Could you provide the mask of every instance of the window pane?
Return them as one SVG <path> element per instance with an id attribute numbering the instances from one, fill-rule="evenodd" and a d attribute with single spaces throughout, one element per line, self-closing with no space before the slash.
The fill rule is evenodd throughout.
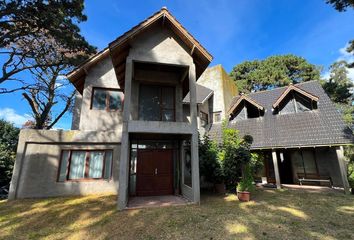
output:
<path id="1" fill-rule="evenodd" d="M 66 150 L 62 152 L 62 156 L 60 168 L 59 176 L 58 181 L 62 182 L 66 180 L 66 174 L 68 161 L 69 153 L 71 152 Z"/>
<path id="2" fill-rule="evenodd" d="M 307 99 L 306 98 L 301 96 L 300 94 L 296 94 L 295 96 L 297 107 L 298 112 L 310 111 L 311 109 L 311 101 Z"/>
<path id="3" fill-rule="evenodd" d="M 112 163 L 113 151 L 109 150 L 110 151 L 106 151 L 105 158 L 105 164 L 104 179 L 109 179 L 111 178 L 111 174 L 112 170 L 111 171 L 112 166 Z"/>
<path id="4" fill-rule="evenodd" d="M 135 195 L 136 191 L 136 174 L 137 156 L 137 149 L 131 149 L 130 167 L 130 194 Z"/>
<path id="5" fill-rule="evenodd" d="M 160 88 L 152 86 L 142 85 L 140 85 L 139 98 L 139 120 L 154 121 L 159 121 L 160 119 L 160 104 L 159 100 L 160 92 Z"/>
<path id="6" fill-rule="evenodd" d="M 109 109 L 112 110 L 120 110 L 122 109 L 123 93 L 119 91 L 110 91 L 109 94 Z"/>
<path id="7" fill-rule="evenodd" d="M 166 87 L 162 88 L 162 107 L 165 108 L 170 109 L 174 109 L 174 88 L 169 87 Z"/>
<path id="8" fill-rule="evenodd" d="M 174 121 L 174 110 L 162 110 L 162 121 Z"/>
<path id="9" fill-rule="evenodd" d="M 85 164 L 86 152 L 84 151 L 72 151 L 71 156 L 70 168 L 69 179 L 79 179 L 84 178 L 85 168 Z"/>
<path id="10" fill-rule="evenodd" d="M 284 107 L 281 108 L 280 113 L 280 114 L 284 114 L 295 113 L 295 107 L 294 103 L 293 98 L 289 98 L 289 99 L 286 103 Z"/>
<path id="11" fill-rule="evenodd" d="M 93 92 L 93 99 L 92 108 L 95 109 L 106 109 L 106 96 L 107 92 L 105 90 L 99 89 L 94 89 Z"/>
<path id="12" fill-rule="evenodd" d="M 184 168 L 183 172 L 184 176 L 183 181 L 185 185 L 192 187 L 192 176 L 191 159 L 191 154 L 190 147 L 189 149 L 188 147 L 184 149 Z"/>
<path id="13" fill-rule="evenodd" d="M 88 177 L 91 178 L 101 178 L 102 176 L 103 171 L 104 153 L 103 151 L 93 151 L 88 154 L 90 154 L 89 161 L 89 173 Z"/>

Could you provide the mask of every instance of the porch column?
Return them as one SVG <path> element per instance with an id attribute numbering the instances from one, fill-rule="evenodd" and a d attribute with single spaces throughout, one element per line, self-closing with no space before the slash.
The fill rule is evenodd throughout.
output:
<path id="1" fill-rule="evenodd" d="M 192 184 L 193 198 L 193 202 L 200 203 L 200 191 L 199 166 L 198 143 L 198 136 L 197 119 L 197 115 L 196 92 L 196 80 L 195 65 L 191 64 L 189 67 L 189 79 L 190 101 L 190 115 L 192 132 L 191 141 L 191 149 L 192 171 Z"/>
<path id="2" fill-rule="evenodd" d="M 342 146 L 338 147 L 336 147 L 336 151 L 338 163 L 339 165 L 340 173 L 342 180 L 343 186 L 344 188 L 345 194 L 350 194 L 349 187 L 349 185 L 347 177 L 347 171 L 345 163 L 344 151 Z"/>
<path id="3" fill-rule="evenodd" d="M 133 64 L 132 59 L 128 57 L 126 60 L 125 78 L 124 99 L 123 118 L 122 131 L 121 150 L 119 166 L 119 171 L 118 194 L 118 209 L 122 210 L 126 208 L 128 201 L 128 194 L 129 172 L 129 151 L 130 147 L 129 144 L 129 140 L 128 123 L 130 119 L 131 92 L 132 78 Z"/>
<path id="4" fill-rule="evenodd" d="M 281 183 L 280 178 L 278 165 L 277 156 L 276 150 L 272 150 L 272 155 L 274 170 L 276 182 L 277 189 L 281 189 Z"/>

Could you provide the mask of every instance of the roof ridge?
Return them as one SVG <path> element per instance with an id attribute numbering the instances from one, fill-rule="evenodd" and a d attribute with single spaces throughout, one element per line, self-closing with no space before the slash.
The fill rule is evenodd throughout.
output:
<path id="1" fill-rule="evenodd" d="M 246 95 L 256 94 L 268 92 L 280 89 L 289 87 L 290 85 L 286 86 L 278 87 L 272 89 L 268 89 L 255 92 L 252 92 L 244 95 Z M 318 80 L 311 80 L 307 81 L 294 84 L 290 84 L 293 86 L 297 86 L 306 84 L 314 82 L 318 82 Z"/>

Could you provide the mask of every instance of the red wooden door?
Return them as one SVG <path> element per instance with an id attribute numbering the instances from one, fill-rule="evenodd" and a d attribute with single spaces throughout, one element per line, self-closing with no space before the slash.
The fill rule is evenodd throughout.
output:
<path id="1" fill-rule="evenodd" d="M 173 165 L 172 150 L 138 150 L 137 172 L 136 193 L 137 196 L 163 195 L 173 194 Z"/>

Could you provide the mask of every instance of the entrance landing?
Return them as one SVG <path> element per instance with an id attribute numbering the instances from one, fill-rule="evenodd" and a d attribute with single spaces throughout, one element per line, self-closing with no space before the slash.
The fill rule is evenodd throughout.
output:
<path id="1" fill-rule="evenodd" d="M 172 206 L 185 205 L 191 202 L 189 202 L 189 201 L 184 198 L 180 196 L 170 195 L 167 195 L 163 196 L 156 196 L 136 197 L 131 197 L 129 200 L 127 209 L 132 209 L 143 208 L 156 207 Z"/>

